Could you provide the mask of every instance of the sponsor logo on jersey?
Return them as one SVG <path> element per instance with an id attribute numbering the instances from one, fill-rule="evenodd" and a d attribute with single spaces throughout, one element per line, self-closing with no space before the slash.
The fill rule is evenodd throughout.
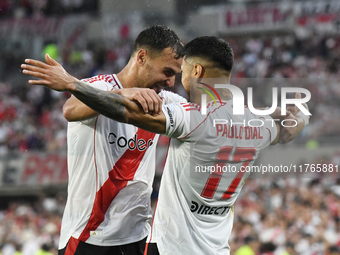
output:
<path id="1" fill-rule="evenodd" d="M 202 204 L 197 203 L 199 202 L 191 201 L 190 211 L 193 213 L 195 213 L 201 215 L 226 215 L 229 211 L 230 207 L 225 206 L 219 207 L 213 207 Z"/>
<path id="2" fill-rule="evenodd" d="M 131 150 L 133 150 L 137 148 L 139 151 L 143 151 L 145 150 L 153 144 L 153 143 L 152 139 L 148 139 L 148 141 L 142 138 L 138 139 L 137 134 L 135 134 L 133 138 L 127 139 L 127 138 L 123 136 L 117 137 L 117 135 L 116 134 L 111 132 L 108 136 L 108 142 L 111 144 L 117 144 L 118 147 L 123 148 L 127 147 Z"/>
<path id="3" fill-rule="evenodd" d="M 170 126 L 173 127 L 174 125 L 173 116 L 170 109 L 168 108 L 170 107 L 166 107 L 167 109 L 168 114 L 170 119 Z"/>

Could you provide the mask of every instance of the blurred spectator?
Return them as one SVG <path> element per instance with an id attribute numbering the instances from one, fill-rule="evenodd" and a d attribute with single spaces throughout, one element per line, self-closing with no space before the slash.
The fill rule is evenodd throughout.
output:
<path id="1" fill-rule="evenodd" d="M 255 255 L 257 250 L 258 250 L 258 241 L 256 237 L 254 236 L 247 236 L 244 240 L 244 245 L 240 247 L 240 248 L 235 251 L 235 255 Z"/>
<path id="2" fill-rule="evenodd" d="M 289 179 L 281 180 L 279 185 L 275 185 L 276 192 L 281 194 L 282 203 L 280 207 L 272 208 L 270 201 L 267 203 L 267 195 L 272 193 L 272 183 L 276 180 L 262 179 L 248 179 L 238 199 L 235 204 L 235 222 L 230 243 L 231 247 L 247 247 L 247 240 L 242 238 L 244 232 L 254 234 L 259 237 L 262 243 L 257 251 L 261 254 L 289 255 L 312 255 L 323 255 L 327 254 L 331 247 L 339 247 L 340 243 L 340 209 L 339 197 L 331 192 L 333 185 L 337 184 L 340 180 L 320 179 L 322 180 L 312 179 L 307 181 L 303 179 Z M 259 217 L 253 217 L 250 215 L 259 215 Z"/>
<path id="3" fill-rule="evenodd" d="M 260 255 L 274 255 L 274 251 L 276 250 L 276 246 L 271 242 L 267 242 L 269 243 L 265 243 L 261 244 L 260 248 L 259 249 Z"/>
<path id="4" fill-rule="evenodd" d="M 41 248 L 38 252 L 35 253 L 35 255 L 52 255 L 54 254 L 49 251 L 52 249 L 51 245 L 47 244 L 43 244 Z"/>
<path id="5" fill-rule="evenodd" d="M 62 211 L 65 205 L 65 194 L 58 194 L 56 198 L 52 197 L 48 197 L 42 198 L 33 203 L 21 202 L 13 202 L 9 204 L 8 208 L 0 212 L 0 247 L 2 247 L 2 255 L 12 255 L 16 254 L 29 255 L 45 255 L 56 254 L 61 223 Z M 62 206 L 62 210 L 58 209 Z"/>
<path id="6" fill-rule="evenodd" d="M 312 97 L 308 104 L 313 116 L 310 123 L 294 143 L 313 141 L 317 143 L 339 136 L 340 114 L 338 110 L 340 93 L 340 88 L 337 81 L 339 74 L 340 37 L 317 36 L 314 40 L 299 40 L 292 35 L 269 38 L 242 38 L 229 40 L 234 50 L 235 56 L 235 64 L 232 77 L 237 78 L 273 78 L 280 79 L 279 86 L 285 84 L 284 78 L 312 78 L 308 81 L 300 79 L 296 84 L 307 83 L 306 88 L 312 93 Z M 25 86 L 15 87 L 0 81 L 0 119 L 2 123 L 0 130 L 0 154 L 3 155 L 10 151 L 43 150 L 56 150 L 65 149 L 66 121 L 62 118 L 61 107 L 69 94 L 54 92 L 38 86 Z M 93 42 L 86 45 L 68 45 L 67 49 L 58 49 L 56 44 L 46 46 L 46 51 L 52 51 L 62 57 L 65 68 L 77 77 L 88 77 L 102 73 L 114 73 L 120 70 L 122 65 L 128 61 L 132 43 L 126 37 L 120 41 L 107 47 L 99 42 Z M 258 105 L 271 105 L 271 88 L 264 90 L 260 87 L 262 83 L 254 83 L 254 96 Z M 178 79 L 176 81 L 177 87 L 170 89 L 173 91 L 183 95 L 183 89 Z M 280 197 L 272 197 L 273 207 L 280 207 Z M 6 68 L 12 64 L 16 66 L 17 61 L 9 61 Z M 314 49 L 312 54 L 306 49 Z M 242 88 L 246 90 L 246 84 Z M 11 54 L 7 52 L 3 54 Z"/>

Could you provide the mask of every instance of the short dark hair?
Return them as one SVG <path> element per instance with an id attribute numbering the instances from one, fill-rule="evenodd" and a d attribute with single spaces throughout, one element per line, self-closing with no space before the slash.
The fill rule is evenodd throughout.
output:
<path id="1" fill-rule="evenodd" d="M 142 48 L 146 48 L 157 53 L 159 53 L 166 48 L 171 47 L 176 54 L 175 58 L 178 59 L 183 57 L 184 55 L 183 51 L 184 47 L 183 43 L 174 31 L 164 26 L 160 25 L 154 25 L 156 26 L 149 27 L 143 30 L 137 37 L 134 44 L 133 53 L 137 51 Z"/>
<path id="2" fill-rule="evenodd" d="M 214 36 L 203 36 L 194 39 L 185 46 L 184 51 L 185 58 L 195 57 L 199 57 L 205 59 L 214 63 L 218 67 L 222 69 L 230 72 L 233 66 L 234 60 L 234 55 L 232 49 L 229 44 L 229 43 L 222 39 Z"/>

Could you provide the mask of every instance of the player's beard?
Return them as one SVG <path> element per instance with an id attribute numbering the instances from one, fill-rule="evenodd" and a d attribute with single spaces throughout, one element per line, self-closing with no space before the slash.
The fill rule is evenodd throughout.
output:
<path id="1" fill-rule="evenodd" d="M 155 90 L 156 93 L 158 93 L 161 91 L 162 87 L 163 86 L 159 86 L 157 82 L 154 81 L 154 71 L 152 67 L 148 64 L 146 66 L 146 70 L 144 73 L 144 75 L 137 78 L 137 87 L 144 88 L 149 88 Z"/>

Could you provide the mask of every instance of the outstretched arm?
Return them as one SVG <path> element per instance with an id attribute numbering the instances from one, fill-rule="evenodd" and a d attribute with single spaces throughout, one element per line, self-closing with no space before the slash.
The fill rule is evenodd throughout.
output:
<path id="1" fill-rule="evenodd" d="M 79 80 L 67 73 L 61 65 L 47 55 L 46 54 L 46 59 L 49 64 L 44 63 L 40 61 L 29 59 L 25 60 L 26 64 L 22 64 L 23 73 L 39 78 L 41 80 L 29 80 L 29 83 L 35 85 L 42 85 L 58 91 L 68 91 L 95 111 L 115 120 L 121 122 L 128 123 L 152 132 L 159 133 L 165 133 L 166 124 L 166 120 L 163 113 L 153 116 L 145 113 L 142 107 L 135 102 L 130 100 L 123 96 L 94 88 Z"/>
<path id="2" fill-rule="evenodd" d="M 308 124 L 309 123 L 305 123 L 308 122 L 309 116 L 301 117 L 302 115 L 299 114 L 300 110 L 297 106 L 293 106 L 295 107 L 288 107 L 286 116 L 282 116 L 281 113 L 281 109 L 279 106 L 271 116 L 272 118 L 278 120 L 279 125 L 278 126 L 279 131 L 279 136 L 272 144 L 272 145 L 278 142 L 279 143 L 286 143 L 293 140 L 300 134 L 304 127 L 304 126 Z M 296 98 L 301 98 L 301 94 L 296 92 L 295 97 Z M 308 105 L 304 103 L 304 107 L 308 110 Z M 284 123 L 284 126 L 281 124 Z"/>

